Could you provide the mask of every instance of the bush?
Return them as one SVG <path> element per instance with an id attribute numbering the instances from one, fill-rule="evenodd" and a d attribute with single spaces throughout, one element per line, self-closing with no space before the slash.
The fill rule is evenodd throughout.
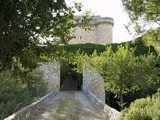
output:
<path id="1" fill-rule="evenodd" d="M 32 96 L 33 97 L 40 97 L 46 94 L 47 88 L 47 84 L 43 81 L 42 76 L 43 78 L 43 73 L 39 71 L 35 70 L 33 71 L 28 73 L 26 77 L 26 81 L 27 81 L 30 93 Z"/>
<path id="2" fill-rule="evenodd" d="M 135 100 L 133 103 L 131 103 L 130 107 L 121 112 L 120 120 L 160 120 L 160 92 L 159 90 L 156 94 L 151 97 L 144 98 Z"/>
<path id="3" fill-rule="evenodd" d="M 68 51 L 69 52 L 75 53 L 76 51 L 80 50 L 80 52 L 83 52 L 88 54 L 92 54 L 95 49 L 96 49 L 98 53 L 100 53 L 104 51 L 105 51 L 105 45 L 95 44 L 89 43 L 85 43 L 87 44 L 70 44 L 63 46 L 64 50 Z"/>
<path id="4" fill-rule="evenodd" d="M 0 73 L 0 120 L 2 120 L 6 117 L 12 114 L 21 108 L 31 103 L 36 99 L 39 97 L 40 97 L 45 94 L 47 89 L 47 85 L 43 82 L 42 77 L 42 73 L 35 71 L 28 73 L 26 79 L 28 81 L 21 81 L 23 80 L 18 77 L 14 78 L 12 72 L 8 70 L 9 71 L 4 71 Z"/>

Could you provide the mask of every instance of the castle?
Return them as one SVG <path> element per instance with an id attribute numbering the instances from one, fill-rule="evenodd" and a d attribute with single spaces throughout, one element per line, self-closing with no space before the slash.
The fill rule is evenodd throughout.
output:
<path id="1" fill-rule="evenodd" d="M 101 44 L 105 45 L 111 43 L 112 43 L 112 29 L 114 24 L 114 20 L 113 19 L 108 17 L 94 16 L 93 18 L 91 30 L 85 30 L 78 27 L 77 27 L 73 29 L 74 33 L 73 34 L 75 35 L 75 39 L 74 37 L 71 41 L 69 41 L 70 44 L 85 43 L 90 43 Z"/>

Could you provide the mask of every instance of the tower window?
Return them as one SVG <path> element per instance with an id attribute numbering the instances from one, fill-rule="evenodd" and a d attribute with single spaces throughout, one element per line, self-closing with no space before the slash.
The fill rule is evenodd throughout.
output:
<path id="1" fill-rule="evenodd" d="M 79 37 L 81 41 L 82 37 L 82 36 Z"/>

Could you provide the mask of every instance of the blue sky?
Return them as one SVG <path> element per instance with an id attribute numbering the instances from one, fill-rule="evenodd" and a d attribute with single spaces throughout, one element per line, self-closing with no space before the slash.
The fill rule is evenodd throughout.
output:
<path id="1" fill-rule="evenodd" d="M 129 20 L 127 13 L 124 12 L 122 5 L 121 0 L 65 0 L 69 2 L 75 1 L 78 2 L 82 2 L 83 6 L 84 4 L 83 10 L 91 10 L 92 13 L 94 13 L 94 15 L 101 15 L 103 17 L 110 17 L 114 19 L 113 36 L 113 41 L 114 43 L 118 43 L 131 40 L 134 38 L 130 35 L 129 34 L 124 26 L 124 24 L 127 24 Z"/>

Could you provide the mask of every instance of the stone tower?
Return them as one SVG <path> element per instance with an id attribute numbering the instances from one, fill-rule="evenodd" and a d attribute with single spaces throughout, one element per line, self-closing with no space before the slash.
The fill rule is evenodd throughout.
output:
<path id="1" fill-rule="evenodd" d="M 90 43 L 101 44 L 105 45 L 111 43 L 112 43 L 112 34 L 114 22 L 112 18 L 107 17 L 95 16 L 93 19 L 92 24 L 93 22 L 91 29 L 92 30 L 85 30 L 78 27 L 74 28 L 73 32 L 75 36 L 76 37 L 72 39 L 69 43 L 73 44 L 82 43 Z"/>

